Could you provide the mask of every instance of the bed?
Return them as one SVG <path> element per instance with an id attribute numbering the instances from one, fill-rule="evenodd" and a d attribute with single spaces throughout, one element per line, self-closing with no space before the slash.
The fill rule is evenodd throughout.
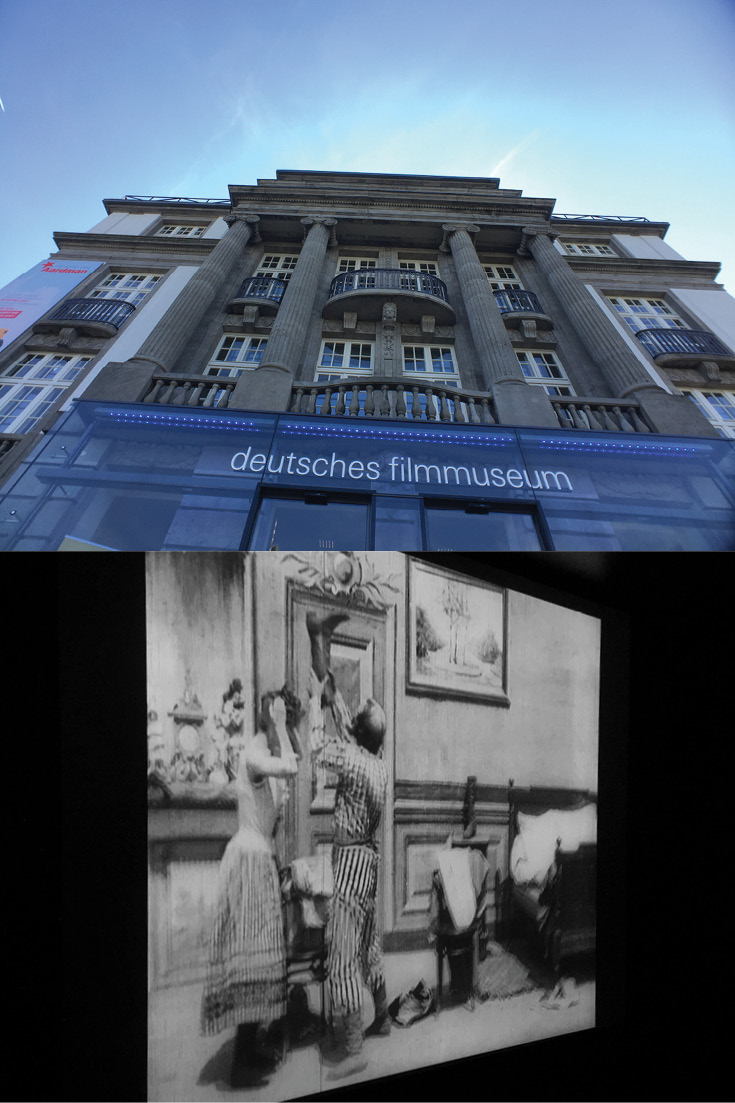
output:
<path id="1" fill-rule="evenodd" d="M 545 963 L 558 975 L 563 960 L 574 955 L 593 954 L 596 946 L 596 887 L 597 807 L 595 795 L 588 791 L 514 787 L 512 779 L 509 784 L 509 820 L 508 871 L 503 881 L 498 874 L 497 897 L 501 902 L 501 929 L 508 940 L 522 939 L 531 943 L 541 954 Z"/>

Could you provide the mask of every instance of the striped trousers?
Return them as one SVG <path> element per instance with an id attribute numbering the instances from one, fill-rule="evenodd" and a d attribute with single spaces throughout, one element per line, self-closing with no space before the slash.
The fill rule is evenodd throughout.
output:
<path id="1" fill-rule="evenodd" d="M 328 982 L 332 1006 L 347 1013 L 358 1011 L 362 1005 L 361 980 L 373 991 L 385 980 L 381 936 L 377 913 L 377 896 L 379 861 L 379 855 L 369 847 L 357 845 L 353 846 L 334 846 L 333 851 L 334 892 L 331 901 L 328 925 Z"/>

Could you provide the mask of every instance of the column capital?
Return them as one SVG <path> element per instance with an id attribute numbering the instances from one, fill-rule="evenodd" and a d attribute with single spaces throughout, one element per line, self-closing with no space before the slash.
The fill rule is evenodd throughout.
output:
<path id="1" fill-rule="evenodd" d="M 532 255 L 528 247 L 530 240 L 536 237 L 548 237 L 552 242 L 559 236 L 558 231 L 546 226 L 538 226 L 530 225 L 522 228 L 522 235 L 521 242 L 517 251 L 518 255 L 524 257 Z"/>
<path id="2" fill-rule="evenodd" d="M 466 231 L 474 245 L 474 239 L 481 228 L 475 224 L 452 224 L 442 224 L 443 238 L 439 248 L 440 251 L 446 253 L 450 252 L 449 237 L 452 233 L 462 230 Z"/>
<path id="3" fill-rule="evenodd" d="M 249 224 L 253 227 L 253 231 L 251 239 L 253 243 L 259 243 L 262 239 L 257 226 L 260 220 L 260 216 L 252 214 L 239 213 L 233 212 L 231 214 L 224 216 L 224 222 L 231 228 L 236 222 L 243 222 Z"/>
<path id="4" fill-rule="evenodd" d="M 325 216 L 308 216 L 300 219 L 301 223 L 304 227 L 304 235 L 303 240 L 305 241 L 310 229 L 317 224 L 322 225 L 327 228 L 330 232 L 328 247 L 332 247 L 337 245 L 336 233 L 335 228 L 338 224 L 338 220 L 334 218 Z"/>

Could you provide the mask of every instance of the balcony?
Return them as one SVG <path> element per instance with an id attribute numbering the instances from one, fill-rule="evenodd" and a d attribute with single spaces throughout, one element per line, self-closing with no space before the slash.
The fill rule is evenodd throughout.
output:
<path id="1" fill-rule="evenodd" d="M 34 330 L 38 332 L 59 330 L 66 327 L 72 327 L 80 333 L 88 336 L 105 337 L 113 337 L 136 308 L 132 303 L 120 300 L 100 298 L 74 298 L 65 300 L 45 319 L 34 324 Z"/>
<path id="2" fill-rule="evenodd" d="M 634 400 L 589 398 L 577 396 L 553 396 L 550 400 L 561 428 L 566 430 L 573 429 L 638 433 L 656 432 L 646 422 L 638 404 Z"/>
<path id="3" fill-rule="evenodd" d="M 552 318 L 545 314 L 541 305 L 535 294 L 524 290 L 507 288 L 499 290 L 493 292 L 496 304 L 503 317 L 506 328 L 521 328 L 523 322 L 532 322 L 541 328 L 548 329 L 553 328 Z"/>
<path id="4" fill-rule="evenodd" d="M 345 312 L 356 312 L 360 320 L 380 320 L 384 303 L 395 303 L 398 322 L 420 322 L 423 315 L 433 316 L 437 324 L 449 325 L 455 322 L 455 313 L 448 301 L 446 285 L 436 275 L 413 270 L 372 268 L 340 273 L 331 282 L 328 301 L 322 312 L 325 319 L 340 319 Z"/>
<path id="5" fill-rule="evenodd" d="M 326 384 L 297 384 L 293 386 L 289 413 L 326 416 L 372 418 L 432 422 L 496 425 L 497 421 L 490 396 L 485 393 L 464 391 L 435 382 L 411 383 L 407 385 L 404 377 L 381 379 L 379 383 L 367 383 L 363 380 L 348 380 Z"/>
<path id="6" fill-rule="evenodd" d="M 254 276 L 244 280 L 234 297 L 227 305 L 227 310 L 231 313 L 243 313 L 245 307 L 257 304 L 260 313 L 276 313 L 287 286 L 287 282 L 276 277 L 268 276 Z"/>
<path id="7" fill-rule="evenodd" d="M 676 328 L 647 328 L 636 332 L 635 336 L 659 366 L 682 367 L 696 365 L 705 360 L 711 360 L 721 366 L 735 368 L 735 354 L 709 332 Z"/>
<path id="8" fill-rule="evenodd" d="M 238 379 L 197 375 L 193 376 L 154 373 L 142 401 L 147 404 L 183 406 L 200 409 L 219 409 L 226 408 Z"/>

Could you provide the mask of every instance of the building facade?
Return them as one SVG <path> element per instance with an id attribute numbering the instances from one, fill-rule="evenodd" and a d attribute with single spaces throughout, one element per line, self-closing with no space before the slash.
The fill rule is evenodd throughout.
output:
<path id="1" fill-rule="evenodd" d="M 554 214 L 554 202 L 500 187 L 497 179 L 280 171 L 275 179 L 231 188 L 228 200 L 196 200 L 143 197 L 105 200 L 106 217 L 87 233 L 56 233 L 58 269 L 73 258 L 91 269 L 76 287 L 0 351 L 1 546 L 7 550 L 108 549 L 128 550 L 265 549 L 531 550 L 730 550 L 735 545 L 735 302 L 716 281 L 718 264 L 683 260 L 664 240 L 668 225 L 639 218 Z"/>

